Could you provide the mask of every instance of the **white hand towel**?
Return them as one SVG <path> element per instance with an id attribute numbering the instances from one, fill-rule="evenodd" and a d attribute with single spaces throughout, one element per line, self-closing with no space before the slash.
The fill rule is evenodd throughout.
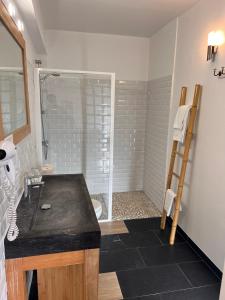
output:
<path id="1" fill-rule="evenodd" d="M 164 209 L 166 210 L 167 214 L 168 217 L 170 215 L 174 200 L 176 196 L 176 194 L 172 191 L 174 190 L 169 189 L 166 191 L 165 200 L 165 204 Z"/>
<path id="2" fill-rule="evenodd" d="M 175 140 L 182 143 L 184 142 L 184 140 L 186 133 L 188 122 L 189 113 L 191 108 L 191 105 L 181 105 L 183 106 L 179 106 L 175 119 L 174 124 L 173 140 Z"/>

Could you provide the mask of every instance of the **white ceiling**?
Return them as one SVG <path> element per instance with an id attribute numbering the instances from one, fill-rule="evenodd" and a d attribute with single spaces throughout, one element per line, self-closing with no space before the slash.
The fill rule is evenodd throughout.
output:
<path id="1" fill-rule="evenodd" d="M 199 0 L 39 0 L 45 29 L 49 29 L 64 30 L 86 32 L 111 34 L 128 35 L 144 37 L 149 37 L 171 20 L 189 8 Z"/>

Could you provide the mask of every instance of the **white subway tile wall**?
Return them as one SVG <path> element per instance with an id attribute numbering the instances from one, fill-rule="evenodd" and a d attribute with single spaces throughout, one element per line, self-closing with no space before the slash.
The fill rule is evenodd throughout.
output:
<path id="1" fill-rule="evenodd" d="M 46 138 L 49 144 L 48 159 L 44 162 L 53 164 L 55 173 L 84 173 L 91 194 L 108 193 L 109 167 L 109 152 L 111 116 L 110 81 L 89 79 L 83 80 L 79 77 L 74 78 L 54 77 L 50 77 L 44 82 L 42 91 L 45 131 Z M 143 190 L 144 163 L 144 154 L 147 96 L 147 82 L 125 81 L 116 81 L 115 120 L 114 151 L 114 170 L 113 191 L 117 192 Z"/>
<path id="2" fill-rule="evenodd" d="M 147 109 L 147 82 L 141 81 L 116 81 L 115 117 L 114 144 L 114 163 L 113 186 L 113 192 L 120 192 L 143 190 L 144 162 L 145 140 L 146 115 Z"/>
<path id="3" fill-rule="evenodd" d="M 172 78 L 170 75 L 156 80 L 150 81 L 148 87 L 148 113 L 146 131 L 145 158 L 144 187 L 144 191 L 157 207 L 160 211 L 162 208 L 163 202 L 163 196 L 165 188 L 166 165 L 167 149 L 168 125 L 169 121 Z"/>
<path id="4" fill-rule="evenodd" d="M 23 188 L 23 183 L 24 173 L 30 170 L 31 168 L 36 166 L 36 150 L 34 146 L 35 145 L 31 135 L 27 136 L 22 142 L 17 145 L 17 151 L 18 155 L 16 160 L 14 160 L 16 168 L 16 186 L 18 197 L 18 201 Z M 0 188 L 0 247 L 0 300 L 6 300 L 7 298 L 5 275 L 5 270 L 4 266 L 5 262 L 4 245 L 4 240 L 6 233 L 8 224 L 7 219 L 8 200 L 5 195 L 4 191 Z M 2 167 L 0 170 L 0 185 L 1 187 L 1 181 L 4 175 Z"/>

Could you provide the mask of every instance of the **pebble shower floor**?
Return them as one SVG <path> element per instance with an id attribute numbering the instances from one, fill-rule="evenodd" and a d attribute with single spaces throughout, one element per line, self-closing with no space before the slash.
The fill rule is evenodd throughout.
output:
<path id="1" fill-rule="evenodd" d="M 160 212 L 154 204 L 143 191 L 135 191 L 131 192 L 125 192 L 113 193 L 112 198 L 112 220 L 119 220 L 138 219 L 143 218 L 158 217 L 161 215 Z M 100 201 L 102 205 L 102 214 L 100 220 L 107 220 L 107 209 L 104 200 L 103 194 L 96 194 L 91 196 L 91 198 Z"/>
<path id="2" fill-rule="evenodd" d="M 160 213 L 156 206 L 153 203 L 147 196 L 143 191 L 135 191 L 133 192 L 113 193 L 113 220 L 121 220 L 134 219 L 145 218 L 156 217 L 160 216 Z"/>

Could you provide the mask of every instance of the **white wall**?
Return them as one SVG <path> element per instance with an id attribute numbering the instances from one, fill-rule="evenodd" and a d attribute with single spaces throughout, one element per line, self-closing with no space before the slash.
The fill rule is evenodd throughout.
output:
<path id="1" fill-rule="evenodd" d="M 212 1 L 208 0 L 202 0 L 178 19 L 177 43 L 176 48 L 176 20 L 171 22 L 150 39 L 150 55 L 149 76 L 150 80 L 173 73 L 173 82 L 170 113 L 167 161 L 170 157 L 172 134 L 172 126 L 180 95 L 181 86 L 188 86 L 188 103 L 191 103 L 195 84 L 200 83 L 203 87 L 203 92 L 196 129 L 197 134 L 192 145 L 191 154 L 191 163 L 188 167 L 183 200 L 183 211 L 180 218 L 180 226 L 222 271 L 225 251 L 225 221 L 224 217 L 225 207 L 224 197 L 225 193 L 224 179 L 225 175 L 225 120 L 224 116 L 225 106 L 224 96 L 225 92 L 225 80 L 219 80 L 213 76 L 213 68 L 225 66 L 225 44 L 220 49 L 215 63 L 206 62 L 208 32 L 215 30 L 225 30 L 225 2 L 221 0 Z M 179 161 L 177 169 L 181 167 Z M 172 60 L 175 52 L 175 61 Z"/>
<path id="2" fill-rule="evenodd" d="M 65 31 L 55 31 L 51 30 L 46 32 L 47 62 L 48 68 L 56 68 L 82 70 L 112 72 L 116 72 L 116 79 L 129 80 L 139 80 L 144 81 L 148 79 L 148 67 L 149 45 L 149 39 L 145 38 L 129 37 L 112 35 L 81 33 Z"/>
<path id="3" fill-rule="evenodd" d="M 175 47 L 177 20 L 175 19 L 169 23 L 165 26 L 159 31 L 150 38 L 150 49 L 149 70 L 149 80 L 153 80 L 173 74 L 174 61 Z"/>
<path id="4" fill-rule="evenodd" d="M 225 65 L 225 45 L 220 47 L 218 56 L 215 63 L 206 62 L 207 40 L 208 33 L 212 30 L 221 30 L 225 31 L 225 4 L 224 0 L 201 0 L 198 4 L 179 18 L 179 24 L 176 63 L 174 78 L 174 92 L 170 125 L 170 134 L 172 131 L 172 123 L 178 103 L 181 86 L 188 86 L 188 103 L 191 103 L 195 84 L 199 83 L 203 86 L 203 90 L 196 130 L 197 134 L 192 151 L 191 164 L 189 165 L 184 196 L 184 209 L 181 215 L 180 224 L 184 230 L 221 270 L 223 268 L 225 249 L 225 220 L 224 216 L 225 208 L 225 200 L 224 202 L 225 188 L 224 182 L 225 174 L 225 117 L 224 119 L 225 105 L 224 97 L 225 91 L 225 80 L 220 80 L 213 76 L 213 68 L 220 67 Z"/>

